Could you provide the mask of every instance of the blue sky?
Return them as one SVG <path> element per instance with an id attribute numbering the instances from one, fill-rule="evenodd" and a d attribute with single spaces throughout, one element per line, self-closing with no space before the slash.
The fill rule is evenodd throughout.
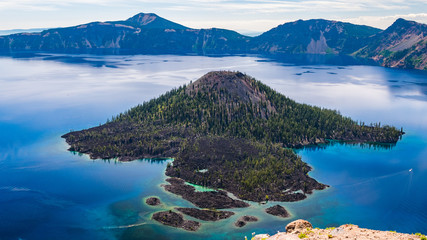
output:
<path id="1" fill-rule="evenodd" d="M 420 22 L 427 23 L 427 0 L 293 0 L 268 0 L 264 1 L 252 0 L 233 1 L 229 0 L 125 0 L 0 0 L 0 30 L 15 29 L 46 28 L 71 26 L 94 21 L 124 20 L 139 12 L 154 13 L 165 18 L 193 28 L 206 28 L 217 27 L 235 30 L 242 33 L 257 32 L 263 32 L 283 23 L 303 19 L 319 18 L 343 21 L 372 26 L 384 29 L 390 25 L 399 17 Z"/>

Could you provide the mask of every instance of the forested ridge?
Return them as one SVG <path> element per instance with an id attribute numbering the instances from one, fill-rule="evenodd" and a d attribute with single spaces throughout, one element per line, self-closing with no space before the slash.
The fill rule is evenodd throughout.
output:
<path id="1" fill-rule="evenodd" d="M 395 143 L 403 133 L 393 127 L 376 124 L 366 126 L 341 115 L 336 111 L 297 103 L 251 77 L 239 72 L 218 71 L 209 73 L 193 83 L 172 90 L 157 98 L 137 106 L 113 118 L 105 124 L 91 129 L 68 133 L 63 136 L 71 146 L 70 150 L 88 154 L 93 158 L 118 158 L 122 160 L 131 160 L 141 158 L 174 157 L 174 163 L 168 167 L 167 174 L 197 184 L 229 190 L 244 199 L 261 201 L 268 194 L 273 199 L 288 201 L 298 200 L 304 198 L 304 193 L 309 193 L 314 189 L 321 189 L 325 187 L 306 175 L 310 168 L 291 150 L 283 149 L 327 142 L 328 139 L 363 143 Z M 293 193 L 301 189 L 303 193 Z"/>
<path id="2" fill-rule="evenodd" d="M 332 55 L 345 55 L 356 64 L 371 64 L 375 63 L 388 67 L 427 70 L 427 25 L 398 18 L 391 26 L 384 30 L 362 25 L 322 19 L 299 20 L 282 24 L 254 37 L 246 36 L 231 30 L 217 28 L 203 29 L 193 29 L 163 18 L 153 13 L 139 13 L 126 20 L 101 22 L 93 22 L 70 27 L 49 29 L 40 32 L 28 33 L 18 33 L 0 37 L 0 54 L 18 56 L 23 53 L 57 53 L 134 54 L 221 55 L 248 54 L 258 54 L 288 62 L 290 57 L 293 62 L 302 60 L 311 62 L 311 54 Z"/>

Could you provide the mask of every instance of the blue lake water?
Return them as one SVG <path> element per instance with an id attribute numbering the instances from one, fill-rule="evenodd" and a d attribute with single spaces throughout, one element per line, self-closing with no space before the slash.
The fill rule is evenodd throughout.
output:
<path id="1" fill-rule="evenodd" d="M 282 230 L 291 221 L 301 218 L 311 221 L 316 228 L 352 223 L 363 227 L 412 233 L 419 232 L 427 233 L 427 193 L 425 185 L 427 178 L 427 74 L 422 72 L 390 69 L 373 66 L 295 64 L 249 56 L 218 57 L 182 56 L 104 56 L 82 55 L 41 55 L 28 58 L 0 57 L 0 239 L 243 239 L 254 232 L 271 234 Z M 339 110 L 342 114 L 367 123 L 376 122 L 402 127 L 406 133 L 394 148 L 388 149 L 337 144 L 332 144 L 321 149 L 308 148 L 296 151 L 314 168 L 310 176 L 332 187 L 322 191 L 317 191 L 306 200 L 294 203 L 282 203 L 292 214 L 292 218 L 282 219 L 265 214 L 263 210 L 274 203 L 261 206 L 254 202 L 248 209 L 235 210 L 236 215 L 229 219 L 214 223 L 202 222 L 202 227 L 197 234 L 167 227 L 150 220 L 152 214 L 157 211 L 191 204 L 172 194 L 165 192 L 161 186 L 166 178 L 164 172 L 167 162 L 154 162 L 143 160 L 124 163 L 113 161 L 91 160 L 86 156 L 67 152 L 68 146 L 60 136 L 69 131 L 91 127 L 103 123 L 109 118 L 137 104 L 155 97 L 173 88 L 194 81 L 210 70 L 237 70 L 253 76 L 280 92 L 300 102 Z M 232 224 L 245 213 L 256 216 L 261 220 L 239 229 Z M 163 203 L 160 207 L 148 207 L 143 200 L 149 196 L 159 196 Z"/>

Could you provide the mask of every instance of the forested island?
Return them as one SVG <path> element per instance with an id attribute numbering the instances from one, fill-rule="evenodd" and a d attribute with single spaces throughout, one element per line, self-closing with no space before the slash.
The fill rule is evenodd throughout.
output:
<path id="1" fill-rule="evenodd" d="M 396 143 L 404 132 L 393 127 L 376 124 L 365 125 L 343 116 L 338 111 L 297 103 L 253 78 L 240 72 L 222 71 L 208 73 L 196 81 L 172 90 L 157 98 L 144 103 L 114 117 L 103 125 L 85 130 L 68 133 L 62 136 L 70 146 L 69 150 L 89 154 L 92 159 L 106 159 L 117 158 L 124 161 L 146 158 L 175 158 L 166 170 L 166 175 L 182 179 L 188 182 L 216 189 L 223 189 L 244 200 L 259 201 L 271 200 L 282 201 L 295 201 L 303 199 L 315 189 L 323 189 L 327 186 L 306 175 L 311 169 L 291 148 L 327 143 L 330 139 L 354 143 Z M 178 192 L 188 193 L 190 191 L 174 188 Z"/>

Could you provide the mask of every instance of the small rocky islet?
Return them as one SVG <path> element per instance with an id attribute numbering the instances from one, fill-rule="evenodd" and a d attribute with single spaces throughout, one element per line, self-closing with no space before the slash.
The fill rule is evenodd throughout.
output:
<path id="1" fill-rule="evenodd" d="M 275 206 L 270 207 L 265 210 L 265 212 L 271 215 L 278 216 L 284 218 L 286 218 L 290 216 L 290 215 L 287 210 L 283 207 L 279 205 L 275 205 Z"/>
<path id="2" fill-rule="evenodd" d="M 189 220 L 185 220 L 182 214 L 177 213 L 170 210 L 168 211 L 157 212 L 153 214 L 152 219 L 153 219 L 165 225 L 183 229 L 189 231 L 196 231 L 200 228 L 201 224 L 198 222 Z"/>
<path id="3" fill-rule="evenodd" d="M 258 220 L 258 218 L 254 216 L 250 216 L 246 215 L 241 217 L 234 223 L 235 226 L 240 228 L 244 226 L 249 222 L 257 222 Z"/>
<path id="4" fill-rule="evenodd" d="M 159 198 L 155 197 L 151 197 L 147 198 L 145 202 L 147 202 L 145 203 L 151 206 L 156 206 L 161 204 L 161 202 Z"/>

